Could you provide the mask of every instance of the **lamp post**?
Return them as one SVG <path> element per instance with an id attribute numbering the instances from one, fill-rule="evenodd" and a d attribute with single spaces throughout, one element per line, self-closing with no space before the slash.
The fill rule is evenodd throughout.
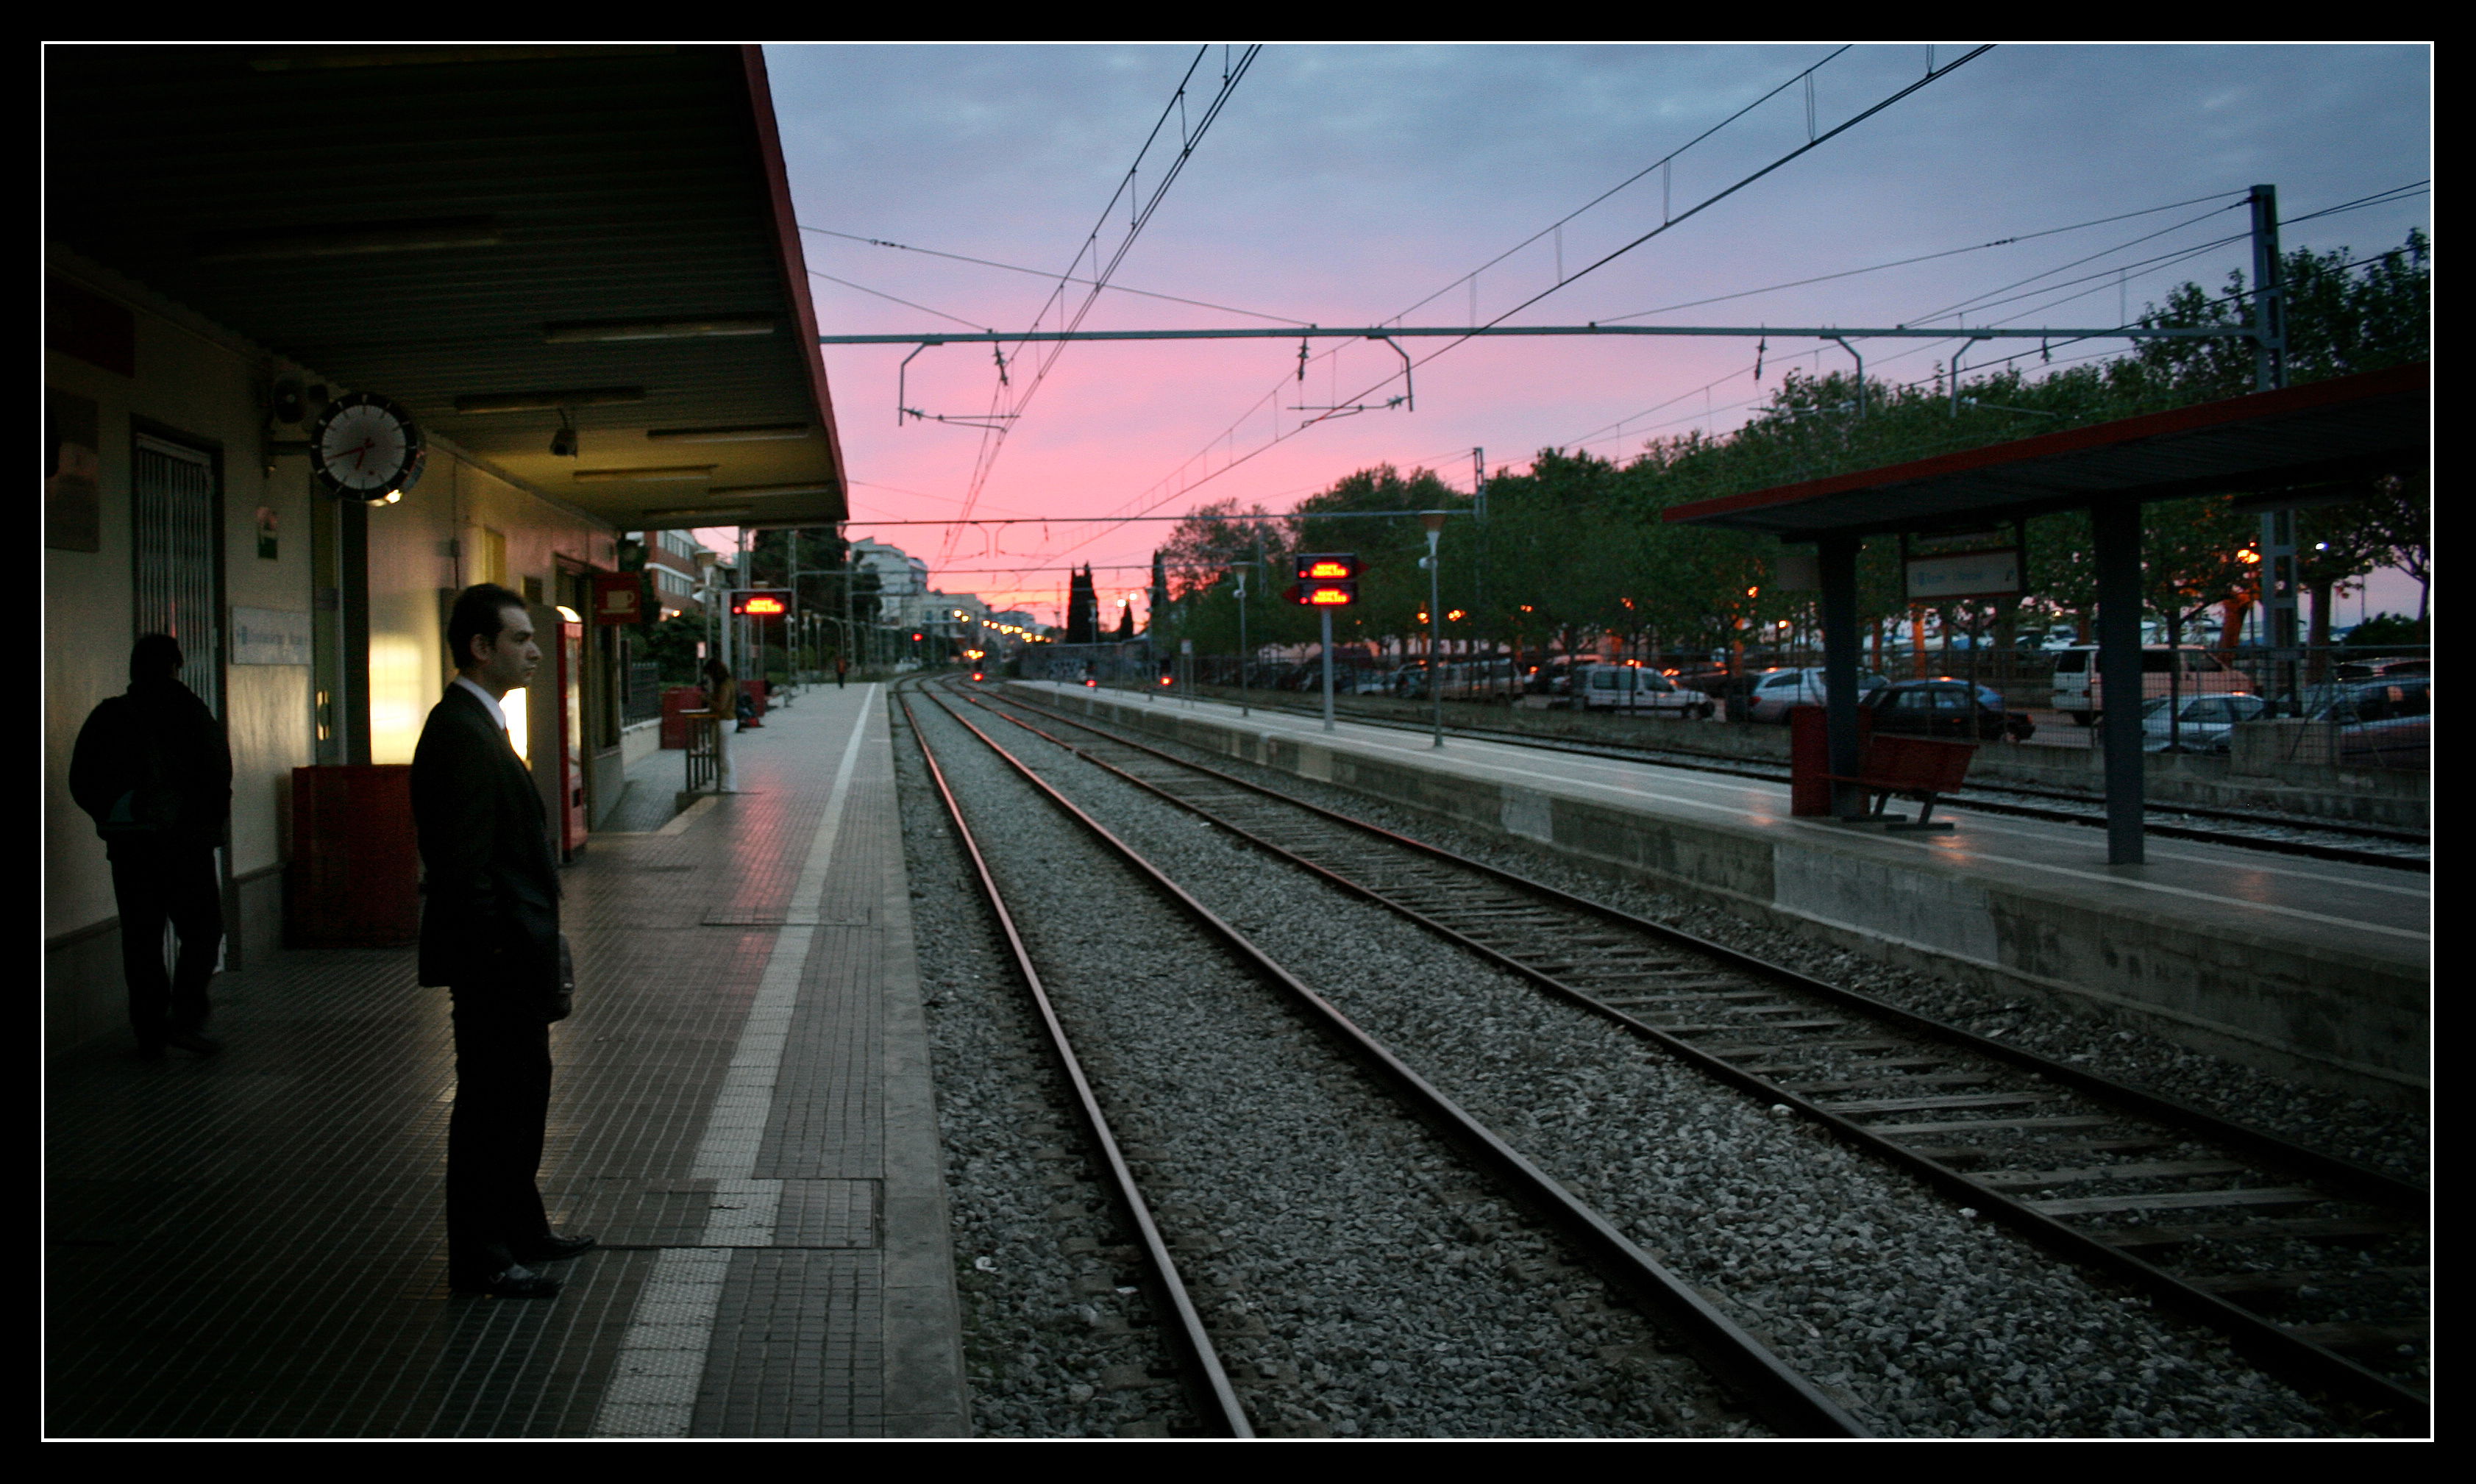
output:
<path id="1" fill-rule="evenodd" d="M 1239 668 L 1238 677 L 1242 717 L 1249 716 L 1247 683 L 1247 669 L 1250 654 L 1247 638 L 1247 583 L 1245 571 L 1242 566 L 1236 573 L 1236 598 L 1238 612 L 1239 639 Z"/>
<path id="2" fill-rule="evenodd" d="M 1430 631 L 1427 682 L 1430 693 L 1432 712 L 1431 748 L 1441 749 L 1442 743 L 1442 697 L 1441 667 L 1439 658 L 1442 614 L 1440 609 L 1439 541 L 1446 515 L 1441 511 L 1427 511 L 1419 516 L 1426 535 L 1427 555 L 1423 562 L 1430 573 L 1430 604 L 1428 613 Z"/>

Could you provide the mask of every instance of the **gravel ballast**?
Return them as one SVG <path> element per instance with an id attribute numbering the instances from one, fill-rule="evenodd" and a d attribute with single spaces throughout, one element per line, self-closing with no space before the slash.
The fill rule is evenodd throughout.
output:
<path id="1" fill-rule="evenodd" d="M 1889 1434 L 2021 1436 L 2298 1436 L 2331 1425 L 2308 1401 L 2235 1358 L 2217 1338 L 2093 1283 L 2022 1242 L 1953 1208 L 1922 1186 L 1654 1054 L 1606 1024 L 1470 958 L 1392 914 L 1334 891 L 1017 729 L 1003 728 L 1008 744 L 1212 906 L 1253 934 L 1401 1055 L 1770 1342 L 1795 1368 L 1846 1395 L 1869 1424 Z M 1440 832 L 1424 822 L 1385 819 L 1367 801 L 1344 795 L 1334 806 L 1433 839 Z M 1606 880 L 1554 882 L 1613 901 Z M 1553 880 L 1528 856 L 1514 868 Z M 1316 792 L 1283 777 L 1275 785 L 1304 795 Z"/>
<path id="2" fill-rule="evenodd" d="M 2228 1120 L 2261 1128 L 2315 1150 L 2421 1183 L 2431 1183 L 2431 1125 L 2425 1109 L 2389 1105 L 2297 1082 L 2116 1024 L 2098 1013 L 2082 1014 L 1898 967 L 1674 893 L 1579 857 L 1522 846 L 1372 797 L 1145 734 L 1133 740 L 1623 910 L 1910 1010 L 2079 1066 L 2114 1080 L 2185 1101 Z"/>
<path id="3" fill-rule="evenodd" d="M 1721 1436 L 1759 1431 L 1729 1396 L 1524 1215 L 1477 1181 L 1448 1148 L 1404 1115 L 1178 912 L 1163 903 L 965 731 L 915 700 L 915 708 L 1002 885 L 1257 1428 L 1296 1436 Z M 1023 993 L 979 931 L 963 931 L 959 903 L 976 901 L 948 836 L 921 813 L 937 805 L 915 760 L 904 764 L 906 825 L 947 858 L 920 865 L 914 888 L 956 904 L 951 931 L 922 934 L 965 1309 L 977 1423 L 986 1433 L 1066 1436 L 1161 1426 L 1163 1418 L 1094 1410 L 1139 1374 L 1074 1290 L 1133 1287 L 1129 1257 L 1090 1213 L 1102 1205 L 1070 1138 L 1027 1150 L 1023 1015 L 994 1002 Z"/>

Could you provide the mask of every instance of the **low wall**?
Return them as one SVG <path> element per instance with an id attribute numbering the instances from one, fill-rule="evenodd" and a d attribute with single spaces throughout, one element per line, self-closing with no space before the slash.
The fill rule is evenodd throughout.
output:
<path id="1" fill-rule="evenodd" d="M 1440 770 L 1393 755 L 1374 755 L 1180 707 L 1129 702 L 1099 692 L 1042 692 L 1042 703 L 1385 800 L 1546 853 L 1590 857 L 1663 887 L 1893 963 L 2025 997 L 2071 1013 L 2100 1016 L 2292 1078 L 2392 1101 L 2418 1101 L 2425 1094 L 2429 1009 L 2425 965 L 2413 952 L 2368 951 L 2326 933 L 2263 933 L 2253 918 L 2243 928 L 2067 886 L 2039 889 L 1893 849 L 1867 832 L 1833 836 L 1658 813 Z"/>

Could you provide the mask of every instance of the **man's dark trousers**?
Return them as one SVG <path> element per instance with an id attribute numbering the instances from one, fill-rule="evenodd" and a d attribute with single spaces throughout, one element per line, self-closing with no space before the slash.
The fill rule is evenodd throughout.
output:
<path id="1" fill-rule="evenodd" d="M 123 848 L 111 861 L 133 1032 L 141 1047 L 161 1048 L 170 1034 L 197 1032 L 208 1016 L 207 986 L 213 974 L 224 927 L 212 848 L 171 847 L 149 850 Z M 163 959 L 163 934 L 168 920 L 178 942 L 176 967 L 167 977 Z"/>
<path id="2" fill-rule="evenodd" d="M 446 1198 L 451 1280 L 461 1286 L 479 1284 L 516 1262 L 509 1239 L 547 1235 L 550 1229 L 537 1185 L 552 1076 L 547 1024 L 536 1011 L 510 1012 L 515 999 L 503 984 L 451 987 L 458 1085 L 449 1126 Z"/>

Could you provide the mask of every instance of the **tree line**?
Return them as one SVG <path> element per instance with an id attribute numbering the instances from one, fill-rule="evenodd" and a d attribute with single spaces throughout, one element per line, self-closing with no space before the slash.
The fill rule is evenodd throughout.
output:
<path id="1" fill-rule="evenodd" d="M 1685 654 L 1759 645 L 1812 629 L 1814 594 L 1783 590 L 1773 580 L 1783 547 L 1769 537 L 1663 523 L 1666 509 L 1702 500 L 1879 466 L 2246 393 L 2254 388 L 2254 343 L 2248 338 L 2152 340 L 2102 362 L 2048 369 L 2040 351 L 1949 385 L 1941 372 L 1920 385 L 1865 382 L 1842 374 L 1783 376 L 1760 411 L 1736 433 L 1656 438 L 1624 460 L 1544 449 L 1525 470 L 1498 469 L 1487 481 L 1484 513 L 1431 471 L 1382 466 L 1354 472 L 1283 514 L 1221 501 L 1178 525 L 1159 555 L 1169 601 L 1151 630 L 1213 655 L 1237 652 L 1241 579 L 1250 645 L 1312 643 L 1318 616 L 1282 600 L 1294 553 L 1354 550 L 1367 564 L 1357 606 L 1336 614 L 1336 641 L 1386 643 L 1423 654 L 1428 593 L 1424 534 L 1415 519 L 1335 519 L 1353 511 L 1448 509 L 1439 568 L 1448 639 L 1482 652 L 1577 653 L 1609 636 L 1642 654 Z M 2347 250 L 2292 252 L 2283 259 L 2291 384 L 2429 359 L 2430 292 L 2427 238 L 2417 231 L 2400 247 L 2359 261 Z M 2258 519 L 2222 495 L 2147 505 L 2143 509 L 2144 602 L 2180 640 L 2233 647 L 2256 591 Z M 2420 472 L 2317 493 L 2344 497 L 2299 512 L 2300 575 L 2310 594 L 2308 642 L 2327 643 L 2341 584 L 2392 565 L 2430 584 L 2429 487 Z M 2009 648 L 2021 631 L 2067 627 L 2086 640 L 2094 618 L 2094 566 L 2087 512 L 2067 511 L 2025 522 L 2026 590 L 2016 603 L 1946 605 L 1932 610 L 1936 629 Z M 2189 282 L 2144 311 L 2143 326 L 2241 326 L 2252 308 L 2241 272 L 2216 294 Z M 1860 562 L 1860 613 L 1879 651 L 1887 626 L 1907 617 L 1896 538 L 1869 540 Z"/>

